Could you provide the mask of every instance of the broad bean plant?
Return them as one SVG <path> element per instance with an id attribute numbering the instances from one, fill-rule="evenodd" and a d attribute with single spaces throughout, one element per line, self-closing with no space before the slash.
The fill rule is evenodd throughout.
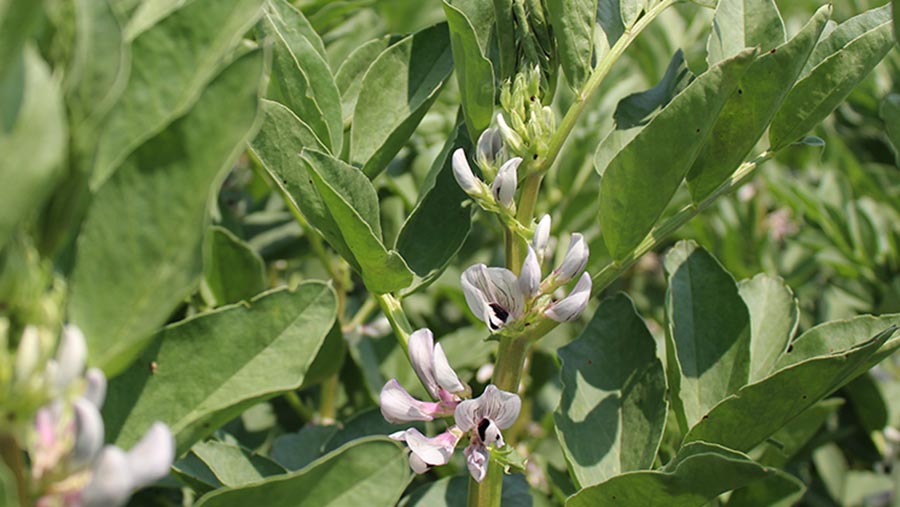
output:
<path id="1" fill-rule="evenodd" d="M 345 0 L 0 0 L 0 504 L 12 507 L 225 506 L 681 506 L 896 505 L 900 418 L 889 393 L 900 393 L 900 369 L 891 354 L 900 347 L 896 294 L 898 161 L 877 154 L 900 149 L 897 2 L 838 5 L 760 0 L 447 0 L 427 2 Z M 847 144 L 851 175 L 817 167 L 828 143 Z M 877 172 L 855 161 L 869 148 L 884 165 Z M 871 116 L 846 114 L 852 104 L 878 102 Z"/>

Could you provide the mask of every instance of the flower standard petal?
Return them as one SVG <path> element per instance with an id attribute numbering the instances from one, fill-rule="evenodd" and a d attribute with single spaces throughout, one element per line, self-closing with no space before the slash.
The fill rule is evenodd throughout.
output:
<path id="1" fill-rule="evenodd" d="M 442 348 L 440 343 L 434 345 L 434 370 L 437 383 L 440 387 L 450 393 L 459 393 L 466 389 L 455 372 L 450 365 L 448 360 Z"/>
<path id="2" fill-rule="evenodd" d="M 504 163 L 500 168 L 496 177 L 491 186 L 492 193 L 496 201 L 502 206 L 508 208 L 512 206 L 517 186 L 518 177 L 517 174 L 517 169 L 522 161 L 521 157 L 516 157 Z"/>
<path id="3" fill-rule="evenodd" d="M 413 332 L 409 337 L 408 346 L 408 353 L 411 365 L 431 396 L 436 399 L 439 398 L 439 392 L 438 384 L 435 377 L 434 354 L 434 342 L 432 333 L 428 328 L 423 328 Z"/>
<path id="4" fill-rule="evenodd" d="M 521 401 L 518 395 L 514 393 L 503 391 L 492 384 L 487 386 L 484 392 L 480 398 L 481 404 L 482 417 L 491 420 L 501 429 L 507 429 L 514 423 L 518 416 L 521 409 Z"/>
<path id="5" fill-rule="evenodd" d="M 525 259 L 518 279 L 519 289 L 526 297 L 534 297 L 539 291 L 541 276 L 541 268 L 535 251 L 529 244 L 528 249 L 528 253 Z"/>
<path id="6" fill-rule="evenodd" d="M 476 195 L 481 193 L 481 187 L 478 180 L 472 171 L 465 154 L 464 150 L 460 148 L 455 151 L 452 156 L 452 165 L 454 177 L 462 189 L 469 195 Z"/>
<path id="7" fill-rule="evenodd" d="M 592 281 L 589 273 L 585 272 L 572 290 L 566 297 L 550 306 L 543 314 L 549 318 L 558 322 L 567 322 L 576 319 L 585 309 L 589 300 L 592 286 Z"/>
<path id="8" fill-rule="evenodd" d="M 79 377 L 84 369 L 87 357 L 87 347 L 84 335 L 78 327 L 70 324 L 65 326 L 61 335 L 59 345 L 56 354 L 56 359 L 59 366 L 55 379 L 56 387 L 61 390 L 66 388 L 76 377 Z"/>
<path id="9" fill-rule="evenodd" d="M 569 247 L 561 265 L 556 269 L 554 273 L 558 282 L 563 283 L 569 281 L 585 269 L 589 255 L 589 249 L 587 243 L 584 238 L 580 233 L 573 233 L 570 242 Z"/>
<path id="10" fill-rule="evenodd" d="M 414 421 L 431 421 L 436 416 L 443 415 L 439 403 L 427 402 L 416 400 L 402 387 L 396 379 L 391 379 L 384 386 L 380 395 L 380 405 L 382 414 L 387 421 L 395 424 Z"/>
<path id="11" fill-rule="evenodd" d="M 467 467 L 471 476 L 479 483 L 483 480 L 486 475 L 489 462 L 489 452 L 484 446 L 478 444 L 473 441 L 465 448 L 464 453 L 466 459 Z"/>

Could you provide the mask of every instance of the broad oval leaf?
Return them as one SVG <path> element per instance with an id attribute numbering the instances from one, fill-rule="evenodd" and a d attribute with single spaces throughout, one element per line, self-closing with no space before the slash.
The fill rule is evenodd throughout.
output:
<path id="1" fill-rule="evenodd" d="M 260 13 L 263 0 L 196 0 L 187 3 L 138 36 L 132 43 L 132 61 L 141 63 L 133 66 L 128 82 L 118 102 L 111 110 L 98 137 L 90 188 L 97 190 L 133 150 L 191 108 L 211 79 L 221 70 L 221 59 L 236 46 L 244 33 L 251 27 Z"/>
<path id="2" fill-rule="evenodd" d="M 612 161 L 604 174 L 600 189 L 600 222 L 606 246 L 615 259 L 624 259 L 646 237 L 668 204 L 710 133 L 721 108 L 753 60 L 755 52 L 748 50 L 733 58 L 722 62 L 697 78 L 669 103 Z"/>
<path id="3" fill-rule="evenodd" d="M 750 357 L 750 370 L 749 381 L 753 382 L 763 379 L 773 371 L 778 360 L 786 351 L 799 323 L 799 314 L 798 303 L 791 290 L 781 278 L 765 274 L 759 274 L 750 279 L 742 280 L 738 285 L 739 292 L 749 312 L 751 324 Z"/>
<path id="4" fill-rule="evenodd" d="M 769 437 L 804 411 L 871 367 L 900 346 L 900 339 L 889 340 L 898 328 L 894 324 L 862 344 L 834 354 L 817 356 L 781 369 L 759 382 L 748 385 L 710 410 L 685 436 L 685 442 L 700 441 L 715 442 L 733 449 L 748 451 Z M 746 424 L 751 419 L 755 424 Z"/>
<path id="5" fill-rule="evenodd" d="M 388 251 L 382 242 L 377 193 L 372 184 L 361 171 L 326 154 L 312 150 L 305 150 L 301 156 L 307 166 L 309 176 L 313 181 L 324 203 L 334 220 L 346 245 L 358 264 L 360 273 L 367 288 L 374 293 L 384 293 L 396 291 L 407 287 L 412 283 L 413 275 L 403 258 L 394 250 Z"/>
<path id="6" fill-rule="evenodd" d="M 202 498 L 195 505 L 199 507 L 232 507 L 238 505 L 264 505 L 268 507 L 294 507 L 300 505 L 308 505 L 320 507 L 356 507 L 362 505 L 373 507 L 389 507 L 394 506 L 408 483 L 410 474 L 406 450 L 397 443 L 385 438 L 368 438 L 349 443 L 298 471 L 270 478 L 258 483 L 238 488 L 224 488 L 213 492 Z"/>
<path id="7" fill-rule="evenodd" d="M 491 62 L 482 52 L 473 25 L 464 12 L 444 0 L 443 5 L 449 28 L 454 67 L 459 85 L 462 105 L 470 138 L 475 139 L 491 124 L 494 107 L 494 74 Z"/>
<path id="8" fill-rule="evenodd" d="M 251 51 L 232 63 L 210 84 L 192 110 L 135 151 L 95 197 L 78 239 L 69 308 L 72 321 L 80 326 L 86 336 L 91 354 L 90 362 L 112 376 L 123 369 L 145 341 L 194 288 L 200 273 L 200 249 L 207 219 L 207 196 L 244 147 L 256 119 L 263 60 L 261 51 Z"/>
<path id="9" fill-rule="evenodd" d="M 442 86 L 453 70 L 453 64 L 448 25 L 438 24 L 415 33 L 386 49 L 371 65 L 362 80 L 359 96 L 354 112 L 350 135 L 350 162 L 361 167 L 370 180 L 382 171 L 406 142 L 436 98 Z"/>
<path id="10" fill-rule="evenodd" d="M 702 507 L 723 493 L 740 488 L 765 477 L 775 471 L 754 463 L 746 455 L 715 445 L 702 442 L 695 442 L 682 447 L 676 457 L 661 470 L 632 472 L 616 476 L 602 483 L 581 490 L 566 501 L 566 507 L 592 507 L 604 505 L 613 505 L 617 507 L 640 507 L 655 506 L 678 507 Z"/>
<path id="11" fill-rule="evenodd" d="M 683 429 L 690 428 L 715 405 L 744 386 L 748 382 L 750 366 L 750 315 L 733 279 L 711 255 L 693 242 L 683 240 L 666 253 L 665 263 L 669 284 L 666 295 L 666 306 L 668 326 L 667 341 L 667 370 L 674 408 Z"/>
<path id="12" fill-rule="evenodd" d="M 217 306 L 248 300 L 266 288 L 265 265 L 262 258 L 246 243 L 224 228 L 215 225 L 209 229 L 206 236 L 204 255 L 204 280 Z"/>
<path id="13" fill-rule="evenodd" d="M 651 467 L 655 459 L 665 424 L 667 412 L 665 372 L 656 352 L 656 342 L 626 295 L 620 294 L 602 302 L 591 321 L 578 338 L 558 351 L 561 362 L 562 398 L 554 416 L 556 429 L 574 479 L 583 487 L 604 481 L 622 473 Z"/>
<path id="14" fill-rule="evenodd" d="M 894 44 L 891 32 L 891 23 L 889 19 L 873 27 L 866 26 L 843 46 L 825 58 L 804 78 L 795 85 L 774 117 L 769 132 L 769 140 L 772 150 L 778 150 L 800 139 L 833 111 L 885 56 Z"/>
<path id="15" fill-rule="evenodd" d="M 560 64 L 570 86 L 576 92 L 580 90 L 593 68 L 592 62 L 594 35 L 594 29 L 597 13 L 597 0 L 548 0 L 545 5 L 556 41 Z"/>
<path id="16" fill-rule="evenodd" d="M 190 453 L 205 465 L 218 482 L 218 486 L 235 487 L 260 481 L 267 477 L 278 475 L 286 473 L 286 469 L 270 459 L 233 444 L 215 440 L 204 442 L 199 442 L 192 447 Z"/>
<path id="17" fill-rule="evenodd" d="M 294 290 L 280 289 L 265 293 L 244 304 L 228 306 L 166 327 L 153 338 L 153 343 L 138 362 L 111 382 L 103 413 L 107 428 L 107 439 L 125 448 L 130 447 L 155 420 L 167 423 L 175 435 L 178 451 L 182 452 L 248 407 L 270 397 L 299 387 L 331 327 L 336 317 L 336 296 L 327 284 L 307 281 Z"/>
<path id="18" fill-rule="evenodd" d="M 707 43 L 707 62 L 712 65 L 733 56 L 748 47 L 759 47 L 763 53 L 785 43 L 786 39 L 785 27 L 777 6 L 774 0 L 720 0 L 715 11 L 712 28 Z"/>

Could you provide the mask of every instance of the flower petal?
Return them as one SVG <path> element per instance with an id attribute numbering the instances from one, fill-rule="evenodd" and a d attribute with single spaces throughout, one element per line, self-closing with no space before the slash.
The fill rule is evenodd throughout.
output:
<path id="1" fill-rule="evenodd" d="M 565 283 L 573 278 L 585 269 L 589 255 L 589 249 L 587 243 L 584 238 L 580 233 L 572 233 L 569 247 L 561 265 L 554 271 L 558 282 Z"/>
<path id="2" fill-rule="evenodd" d="M 522 161 L 521 157 L 516 157 L 504 163 L 500 168 L 496 177 L 491 186 L 492 193 L 496 201 L 502 206 L 508 208 L 512 206 L 518 182 L 517 169 Z"/>
<path id="3" fill-rule="evenodd" d="M 451 393 L 456 393 L 464 391 L 465 387 L 460 380 L 456 372 L 452 369 L 440 343 L 434 345 L 434 370 L 437 383 L 440 387 Z"/>
<path id="4" fill-rule="evenodd" d="M 532 240 L 532 246 L 540 258 L 543 258 L 546 249 L 548 245 L 551 226 L 551 218 L 549 214 L 544 214 L 536 226 Z"/>
<path id="5" fill-rule="evenodd" d="M 452 156 L 452 165 L 454 177 L 459 185 L 466 193 L 471 195 L 480 193 L 481 189 L 478 181 L 471 169 L 466 158 L 464 150 L 460 148 L 455 151 Z"/>
<path id="6" fill-rule="evenodd" d="M 104 403 L 107 386 L 107 381 L 105 376 L 101 370 L 97 368 L 90 368 L 85 373 L 84 377 L 87 382 L 87 385 L 83 397 L 99 409 Z"/>
<path id="7" fill-rule="evenodd" d="M 477 426 L 482 418 L 481 401 L 479 398 L 462 401 L 455 409 L 454 414 L 455 423 L 462 432 L 467 433 Z"/>
<path id="8" fill-rule="evenodd" d="M 466 300 L 475 315 L 480 316 L 487 323 L 493 332 L 505 324 L 520 317 L 523 310 L 525 297 L 518 284 L 518 277 L 511 271 L 505 268 L 487 267 L 483 264 L 476 264 L 466 269 L 461 277 L 461 281 Z"/>
<path id="9" fill-rule="evenodd" d="M 380 403 L 382 415 L 388 421 L 394 424 L 415 421 L 431 421 L 439 411 L 438 403 L 419 401 L 412 397 L 399 383 L 396 379 L 391 379 L 384 386 L 380 395 Z"/>
<path id="10" fill-rule="evenodd" d="M 83 491 L 82 500 L 82 507 L 118 507 L 125 504 L 134 488 L 134 484 L 130 472 L 126 455 L 120 448 L 108 444 L 101 452 L 93 468 L 93 473 L 90 481 Z"/>
<path id="11" fill-rule="evenodd" d="M 528 253 L 523 264 L 518 280 L 519 288 L 524 295 L 528 297 L 533 297 L 538 294 L 541 280 L 541 268 L 535 251 L 529 244 L 528 249 Z"/>
<path id="12" fill-rule="evenodd" d="M 75 378 L 79 377 L 84 369 L 87 357 L 87 347 L 84 335 L 78 327 L 70 324 L 65 326 L 61 335 L 56 354 L 56 359 L 59 366 L 55 379 L 56 387 L 61 390 L 66 388 Z"/>
<path id="13" fill-rule="evenodd" d="M 411 364 L 417 375 L 421 380 L 432 397 L 436 399 L 439 397 L 438 386 L 435 376 L 434 353 L 434 342 L 432 333 L 428 328 L 423 328 L 413 332 L 409 337 L 408 346 L 408 353 Z"/>
<path id="14" fill-rule="evenodd" d="M 80 398 L 73 403 L 75 423 L 75 439 L 70 459 L 73 466 L 79 468 L 93 461 L 102 448 L 104 441 L 104 423 L 96 405 L 86 399 Z"/>
<path id="15" fill-rule="evenodd" d="M 518 395 L 514 393 L 503 391 L 492 384 L 487 386 L 484 392 L 480 398 L 481 405 L 482 417 L 492 420 L 500 429 L 505 429 L 511 426 L 517 418 L 521 409 L 521 401 Z"/>
<path id="16" fill-rule="evenodd" d="M 479 445 L 472 441 L 465 449 L 464 454 L 466 458 L 467 467 L 471 476 L 479 483 L 483 480 L 486 475 L 489 462 L 489 452 L 483 445 Z"/>
<path id="17" fill-rule="evenodd" d="M 160 422 L 154 422 L 144 435 L 126 454 L 135 488 L 140 488 L 154 483 L 167 475 L 175 457 L 175 440 L 168 426 Z"/>
<path id="18" fill-rule="evenodd" d="M 487 128 L 479 137 L 476 149 L 476 160 L 481 164 L 493 164 L 502 149 L 502 138 L 498 129 L 494 128 Z"/>
<path id="19" fill-rule="evenodd" d="M 585 271 L 570 293 L 564 298 L 554 304 L 544 312 L 545 316 L 558 322 L 567 322 L 576 319 L 585 309 L 589 300 L 592 286 L 592 282 L 590 274 Z"/>
<path id="20" fill-rule="evenodd" d="M 423 474 L 429 470 L 430 466 L 426 463 L 418 456 L 414 453 L 410 453 L 409 458 L 409 464 L 414 473 L 419 474 Z"/>
<path id="21" fill-rule="evenodd" d="M 406 442 L 413 454 L 417 455 L 422 461 L 430 465 L 434 466 L 447 464 L 450 460 L 460 437 L 449 431 L 431 438 L 426 437 L 415 428 L 411 428 L 406 431 Z"/>

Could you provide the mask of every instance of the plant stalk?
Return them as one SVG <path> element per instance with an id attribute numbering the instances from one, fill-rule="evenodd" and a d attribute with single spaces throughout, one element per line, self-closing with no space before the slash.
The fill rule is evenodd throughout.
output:
<path id="1" fill-rule="evenodd" d="M 412 327 L 407 318 L 402 308 L 400 301 L 394 295 L 385 293 L 387 294 L 376 294 L 375 297 L 381 307 L 383 312 L 390 323 L 398 341 L 406 354 L 408 351 L 408 345 L 409 337 L 413 331 Z"/>
<path id="2" fill-rule="evenodd" d="M 29 493 L 28 484 L 25 475 L 25 465 L 22 456 L 22 452 L 19 447 L 15 438 L 8 434 L 0 435 L 0 456 L 12 474 L 15 481 L 19 503 L 20 507 L 28 507 L 29 503 L 28 499 Z"/>

